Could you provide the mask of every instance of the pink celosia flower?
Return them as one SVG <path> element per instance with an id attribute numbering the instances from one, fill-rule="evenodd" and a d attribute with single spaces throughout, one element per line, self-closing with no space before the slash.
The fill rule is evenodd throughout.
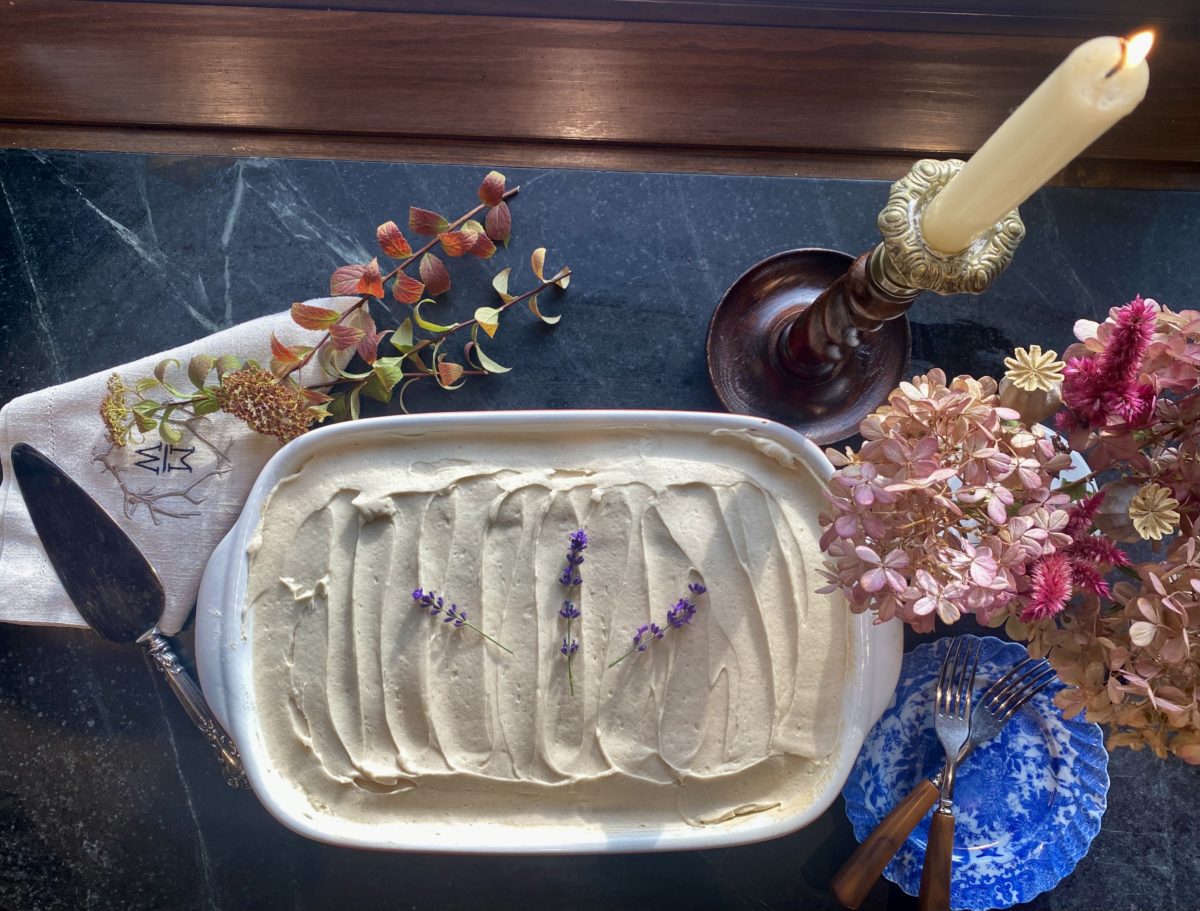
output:
<path id="1" fill-rule="evenodd" d="M 1153 387 L 1140 381 L 1143 362 L 1153 338 L 1157 315 L 1157 305 L 1138 297 L 1116 311 L 1111 330 L 1099 352 L 1068 358 L 1064 369 L 1063 400 L 1071 412 L 1060 415 L 1059 425 L 1062 429 L 1102 426 L 1107 423 L 1121 423 L 1136 427 L 1146 424 L 1152 414 L 1155 394 Z"/>
<path id="2" fill-rule="evenodd" d="M 1065 555 L 1058 553 L 1054 553 L 1040 559 L 1035 565 L 1031 574 L 1032 585 L 1028 603 L 1020 615 L 1023 622 L 1047 619 L 1056 615 L 1064 609 L 1073 592 L 1071 567 Z"/>

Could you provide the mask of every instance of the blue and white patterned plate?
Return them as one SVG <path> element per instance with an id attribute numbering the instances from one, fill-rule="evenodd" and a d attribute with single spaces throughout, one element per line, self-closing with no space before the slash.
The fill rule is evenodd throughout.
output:
<path id="1" fill-rule="evenodd" d="M 1019 711 L 997 737 L 974 752 L 959 768 L 955 789 L 956 826 L 951 893 L 952 909 L 1004 909 L 1051 889 L 1075 867 L 1100 829 L 1109 783 L 1106 752 L 1100 727 L 1079 719 L 1064 719 L 1052 696 L 1064 687 L 1057 679 Z M 945 638 L 918 646 L 904 657 L 895 697 L 866 740 L 843 792 L 847 814 L 860 843 L 922 778 L 933 776 L 945 759 L 933 729 L 931 706 L 939 666 L 951 639 Z M 883 873 L 910 895 L 918 894 L 929 826 L 928 814 Z M 976 695 L 1028 654 L 1023 646 L 983 636 L 975 689 Z"/>

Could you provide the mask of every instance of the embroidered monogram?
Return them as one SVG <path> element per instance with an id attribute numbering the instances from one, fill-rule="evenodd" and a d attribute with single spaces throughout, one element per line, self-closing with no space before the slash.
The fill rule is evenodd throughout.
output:
<path id="1" fill-rule="evenodd" d="M 135 451 L 145 457 L 137 462 L 137 466 L 157 474 L 164 474 L 172 471 L 183 470 L 191 473 L 193 469 L 186 459 L 197 450 L 193 447 L 182 447 L 160 443 L 156 446 L 140 448 Z"/>
<path id="2" fill-rule="evenodd" d="M 123 494 L 123 511 L 127 519 L 134 519 L 142 507 L 155 526 L 167 519 L 185 519 L 201 515 L 198 507 L 207 499 L 203 489 L 207 482 L 229 472 L 233 466 L 229 456 L 232 440 L 215 440 L 209 418 L 192 416 L 183 423 L 184 437 L 177 445 L 162 441 L 138 448 L 113 446 L 110 442 L 92 457 L 115 481 Z M 158 480 L 148 485 L 140 482 L 148 479 L 144 471 Z"/>

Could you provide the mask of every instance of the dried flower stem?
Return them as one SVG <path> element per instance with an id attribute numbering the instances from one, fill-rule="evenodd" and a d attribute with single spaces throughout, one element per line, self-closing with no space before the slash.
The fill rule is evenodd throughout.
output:
<path id="1" fill-rule="evenodd" d="M 440 237 L 435 236 L 422 247 L 414 251 L 380 279 L 384 285 L 406 270 L 408 266 L 417 261 L 426 253 L 441 242 Z M 318 343 L 295 365 L 278 377 L 278 381 L 282 382 L 289 376 L 305 367 L 331 338 L 332 332 L 327 330 Z M 443 233 L 448 233 L 453 231 L 488 207 L 486 204 L 480 204 L 450 223 Z M 341 325 L 350 314 L 360 309 L 371 300 L 371 295 L 363 294 L 356 303 L 348 307 L 338 316 L 333 325 Z M 519 193 L 520 187 L 516 186 L 506 191 L 502 197 L 502 201 L 506 201 Z M 455 329 L 467 324 L 456 324 Z M 317 385 L 329 386 L 330 382 Z"/>

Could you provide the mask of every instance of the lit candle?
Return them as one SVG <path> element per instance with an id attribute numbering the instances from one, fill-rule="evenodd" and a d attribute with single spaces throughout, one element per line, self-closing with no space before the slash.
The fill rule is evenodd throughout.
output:
<path id="1" fill-rule="evenodd" d="M 927 243 L 936 250 L 952 253 L 962 250 L 1015 207 L 1019 205 L 1121 118 L 1130 113 L 1145 96 L 1150 75 L 1145 59 L 1155 37 L 1148 30 L 1129 38 L 1101 37 L 1086 42 L 1071 53 L 987 141 L 930 204 L 922 219 L 922 232 Z"/>

